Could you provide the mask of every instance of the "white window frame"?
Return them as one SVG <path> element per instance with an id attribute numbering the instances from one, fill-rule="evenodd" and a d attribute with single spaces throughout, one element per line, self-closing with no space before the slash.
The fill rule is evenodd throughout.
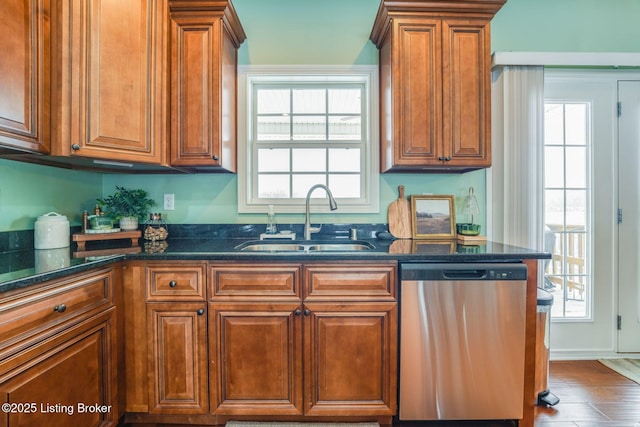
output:
<path id="1" fill-rule="evenodd" d="M 363 191 L 359 199 L 337 199 L 340 213 L 379 213 L 379 103 L 378 66 L 372 65 L 338 66 L 316 65 L 312 66 L 302 65 L 279 66 L 263 65 L 238 66 L 238 213 L 263 213 L 268 205 L 276 205 L 278 212 L 289 213 L 300 213 L 304 208 L 305 198 L 283 199 L 260 199 L 255 191 L 257 169 L 253 166 L 256 160 L 253 156 L 254 151 L 250 136 L 252 132 L 253 85 L 278 82 L 300 83 L 324 81 L 331 82 L 364 83 L 367 98 L 362 116 L 367 123 L 365 127 L 365 144 L 361 155 L 365 156 L 361 173 Z M 319 207 L 327 204 L 325 200 L 313 200 Z M 320 191 L 315 196 L 321 195 Z"/>

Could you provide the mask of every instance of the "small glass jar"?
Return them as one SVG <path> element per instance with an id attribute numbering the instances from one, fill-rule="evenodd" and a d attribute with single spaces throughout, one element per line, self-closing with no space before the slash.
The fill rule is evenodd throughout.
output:
<path id="1" fill-rule="evenodd" d="M 144 234 L 144 239 L 151 241 L 158 241 L 165 240 L 168 236 L 168 229 L 166 221 L 162 217 L 162 213 L 151 213 L 149 216 L 149 220 L 145 223 Z"/>

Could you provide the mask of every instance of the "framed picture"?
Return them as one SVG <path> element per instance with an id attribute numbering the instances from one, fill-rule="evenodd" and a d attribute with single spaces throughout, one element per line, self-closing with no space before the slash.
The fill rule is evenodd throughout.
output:
<path id="1" fill-rule="evenodd" d="M 456 238 L 455 225 L 455 216 L 454 199 L 452 195 L 411 195 L 412 224 L 412 234 L 414 239 L 432 239 L 443 240 Z"/>

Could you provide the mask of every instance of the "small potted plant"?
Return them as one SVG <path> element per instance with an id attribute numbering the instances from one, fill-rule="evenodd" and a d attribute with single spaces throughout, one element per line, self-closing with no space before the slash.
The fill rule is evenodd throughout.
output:
<path id="1" fill-rule="evenodd" d="M 116 185 L 116 192 L 105 198 L 98 198 L 97 202 L 106 215 L 114 220 L 119 221 L 121 230 L 133 230 L 137 229 L 140 218 L 145 218 L 150 208 L 156 204 L 155 201 L 147 197 L 147 191 L 140 189 L 127 189 Z"/>

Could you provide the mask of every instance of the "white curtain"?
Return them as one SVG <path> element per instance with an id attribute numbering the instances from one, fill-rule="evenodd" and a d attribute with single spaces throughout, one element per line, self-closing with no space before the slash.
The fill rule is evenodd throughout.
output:
<path id="1" fill-rule="evenodd" d="M 506 244 L 538 250 L 543 250 L 544 206 L 544 197 L 544 70 L 542 66 L 502 66 L 493 70 L 492 95 L 492 166 L 487 173 L 487 224 L 490 240 Z"/>

